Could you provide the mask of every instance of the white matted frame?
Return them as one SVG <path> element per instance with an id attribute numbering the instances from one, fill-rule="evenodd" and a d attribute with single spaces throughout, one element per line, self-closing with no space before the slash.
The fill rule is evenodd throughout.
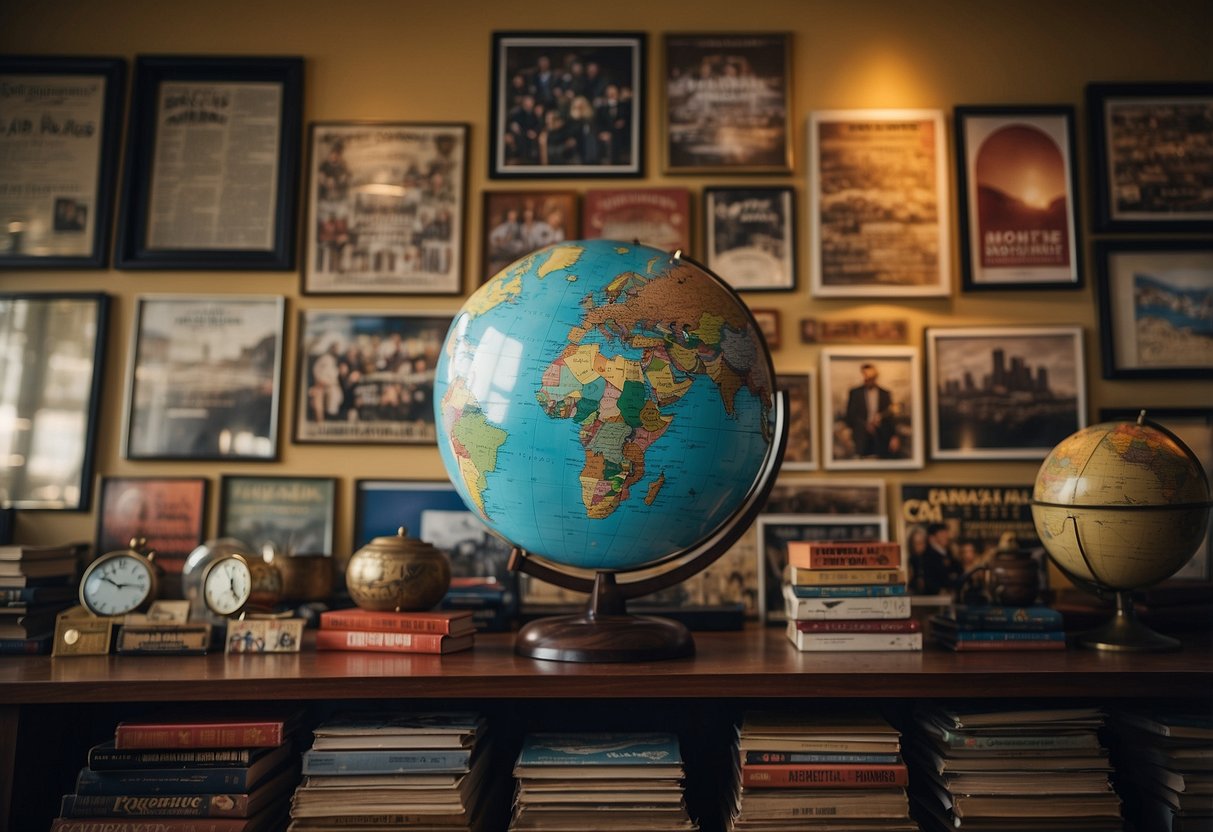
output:
<path id="1" fill-rule="evenodd" d="M 838 347 L 821 350 L 822 464 L 826 470 L 914 469 L 924 467 L 920 350 L 915 347 Z M 866 392 L 866 378 L 874 371 L 875 392 Z"/>

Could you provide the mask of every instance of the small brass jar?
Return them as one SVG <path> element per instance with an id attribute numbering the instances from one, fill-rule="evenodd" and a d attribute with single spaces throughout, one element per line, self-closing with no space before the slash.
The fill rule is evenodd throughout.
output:
<path id="1" fill-rule="evenodd" d="M 361 608 L 374 611 L 418 611 L 431 609 L 438 604 L 449 588 L 451 577 L 449 559 L 445 553 L 424 541 L 408 537 L 406 529 L 400 528 L 395 536 L 376 537 L 351 556 L 346 571 L 346 588 L 353 601 Z"/>

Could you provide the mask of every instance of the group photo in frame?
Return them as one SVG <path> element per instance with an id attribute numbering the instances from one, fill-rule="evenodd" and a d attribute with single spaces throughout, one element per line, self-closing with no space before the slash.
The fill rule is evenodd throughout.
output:
<path id="1" fill-rule="evenodd" d="M 663 145 L 665 173 L 791 173 L 792 163 L 791 136 L 791 33 L 735 33 L 665 34 L 662 41 L 664 57 Z"/>
<path id="2" fill-rule="evenodd" d="M 1075 142 L 1075 110 L 1069 106 L 960 106 L 955 108 L 958 211 L 963 286 L 964 290 L 1078 288 L 1082 283 L 1079 195 Z"/>
<path id="3" fill-rule="evenodd" d="M 919 350 L 914 347 L 829 347 L 821 349 L 822 419 L 822 464 L 826 470 L 897 469 L 917 469 L 924 465 L 922 399 Z"/>
<path id="4" fill-rule="evenodd" d="M 1095 250 L 1103 378 L 1114 379 L 1196 379 L 1213 377 L 1213 319 L 1200 312 L 1213 306 L 1213 242 L 1206 240 L 1150 240 L 1097 240 Z"/>
<path id="5" fill-rule="evenodd" d="M 221 476 L 218 507 L 218 536 L 235 538 L 253 547 L 253 555 L 271 553 L 276 556 L 332 555 L 334 550 L 334 524 L 337 480 L 333 477 L 234 475 Z"/>
<path id="6" fill-rule="evenodd" d="M 1213 220 L 1213 81 L 1156 83 L 1090 83 L 1086 89 L 1086 112 L 1090 130 L 1091 179 L 1096 196 L 1094 226 L 1096 231 L 1136 231 L 1141 232 L 1204 231 Z"/>
<path id="7" fill-rule="evenodd" d="M 811 292 L 816 297 L 943 297 L 950 293 L 950 247 L 945 123 L 942 111 L 933 109 L 813 111 L 808 119 Z"/>
<path id="8" fill-rule="evenodd" d="M 300 443 L 369 444 L 434 444 L 437 440 L 433 402 L 434 373 L 453 313 L 441 314 L 311 309 L 300 312 L 294 441 Z"/>
<path id="9" fill-rule="evenodd" d="M 642 33 L 610 33 L 496 32 L 492 40 L 492 106 L 490 124 L 490 178 L 533 177 L 638 177 L 644 174 L 644 124 L 646 108 L 646 35 Z"/>
<path id="10" fill-rule="evenodd" d="M 580 234 L 577 191 L 568 190 L 544 190 L 540 191 L 485 191 L 483 197 L 483 238 L 481 244 L 484 262 L 480 282 L 485 282 L 519 259 L 546 246 L 567 240 L 576 240 Z"/>
<path id="11" fill-rule="evenodd" d="M 797 284 L 795 233 L 795 190 L 790 187 L 712 187 L 703 189 L 705 265 L 734 288 L 743 291 L 792 291 Z"/>
<path id="12" fill-rule="evenodd" d="M 651 246 L 671 253 L 680 250 L 687 254 L 691 249 L 690 190 L 679 187 L 644 187 L 639 188 L 586 189 L 583 200 L 581 235 L 583 239 L 609 239 Z"/>
<path id="13" fill-rule="evenodd" d="M 133 540 L 143 540 L 154 554 L 156 562 L 170 574 L 179 573 L 188 555 L 206 539 L 206 509 L 210 486 L 209 479 L 200 477 L 105 476 L 100 481 L 95 540 L 95 551 L 99 553 L 127 549 Z"/>
<path id="14" fill-rule="evenodd" d="M 462 290 L 468 127 L 463 123 L 360 122 L 314 122 L 309 127 L 309 174 L 303 290 L 304 294 L 460 294 Z"/>
<path id="15" fill-rule="evenodd" d="M 788 435 L 787 444 L 780 470 L 812 471 L 818 468 L 816 431 L 817 395 L 814 372 L 797 373 L 778 373 L 775 378 L 777 390 L 786 391 L 788 395 Z"/>
<path id="16" fill-rule="evenodd" d="M 0 235 L 0 268 L 102 268 L 108 264 L 109 248 L 125 92 L 126 62 L 119 58 L 0 56 L 0 111 L 3 115 L 3 128 L 0 132 L 0 215 L 6 220 Z"/>
<path id="17" fill-rule="evenodd" d="M 138 296 L 130 350 L 124 441 L 126 459 L 205 460 L 275 460 L 278 452 L 278 420 L 286 300 L 281 296 L 237 295 L 145 295 Z"/>
<path id="18" fill-rule="evenodd" d="M 220 57 L 138 56 L 135 64 L 120 213 L 116 266 L 127 269 L 237 269 L 290 270 L 295 267 L 298 187 L 302 123 L 303 59 L 298 57 L 258 56 Z M 205 154 L 195 150 L 203 147 L 214 150 Z"/>

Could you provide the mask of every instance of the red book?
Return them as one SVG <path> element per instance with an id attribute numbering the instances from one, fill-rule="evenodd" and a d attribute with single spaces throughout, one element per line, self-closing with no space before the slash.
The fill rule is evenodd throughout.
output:
<path id="1" fill-rule="evenodd" d="M 297 712 L 283 715 L 258 715 L 245 718 L 230 716 L 203 716 L 195 718 L 152 718 L 120 722 L 115 729 L 114 747 L 118 749 L 239 748 L 275 747 L 284 743 L 294 729 L 299 717 Z"/>
<path id="2" fill-rule="evenodd" d="M 475 632 L 472 610 L 429 611 L 421 612 L 370 611 L 356 608 L 322 612 L 320 616 L 320 627 L 324 629 L 429 633 L 460 635 Z"/>
<path id="3" fill-rule="evenodd" d="M 127 819 L 99 817 L 95 818 L 55 818 L 49 832 L 240 832 L 260 828 L 266 828 L 260 820 L 255 818 L 197 818 L 183 817 L 131 818 Z"/>
<path id="4" fill-rule="evenodd" d="M 904 763 L 891 764 L 785 764 L 741 765 L 741 784 L 746 787 L 807 788 L 875 788 L 900 787 L 908 785 L 908 772 Z"/>
<path id="5" fill-rule="evenodd" d="M 381 652 L 448 653 L 469 648 L 474 644 L 474 634 L 453 636 L 436 633 L 414 633 L 353 630 L 319 629 L 316 638 L 316 650 L 341 650 Z"/>
<path id="6" fill-rule="evenodd" d="M 900 568 L 902 560 L 901 544 L 894 542 L 868 541 L 792 541 L 787 544 L 788 564 L 805 569 L 883 569 Z"/>
<path id="7" fill-rule="evenodd" d="M 922 626 L 916 618 L 894 620 L 872 619 L 803 620 L 796 621 L 796 628 L 802 632 L 856 633 L 869 632 L 887 632 L 906 633 L 919 632 Z"/>

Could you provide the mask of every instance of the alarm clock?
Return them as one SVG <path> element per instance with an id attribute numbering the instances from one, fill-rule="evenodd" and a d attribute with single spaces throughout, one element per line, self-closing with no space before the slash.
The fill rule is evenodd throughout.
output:
<path id="1" fill-rule="evenodd" d="M 253 577 L 249 562 L 242 554 L 232 552 L 221 556 L 207 565 L 201 576 L 201 597 L 209 612 L 221 617 L 233 616 L 242 610 L 248 602 L 253 589 Z"/>
<path id="2" fill-rule="evenodd" d="M 154 553 L 139 551 L 139 541 L 131 540 L 131 548 L 108 552 L 98 557 L 86 568 L 80 581 L 78 594 L 80 602 L 88 611 L 98 616 L 121 616 L 142 609 L 156 597 L 158 590 L 158 567 L 153 563 Z"/>

